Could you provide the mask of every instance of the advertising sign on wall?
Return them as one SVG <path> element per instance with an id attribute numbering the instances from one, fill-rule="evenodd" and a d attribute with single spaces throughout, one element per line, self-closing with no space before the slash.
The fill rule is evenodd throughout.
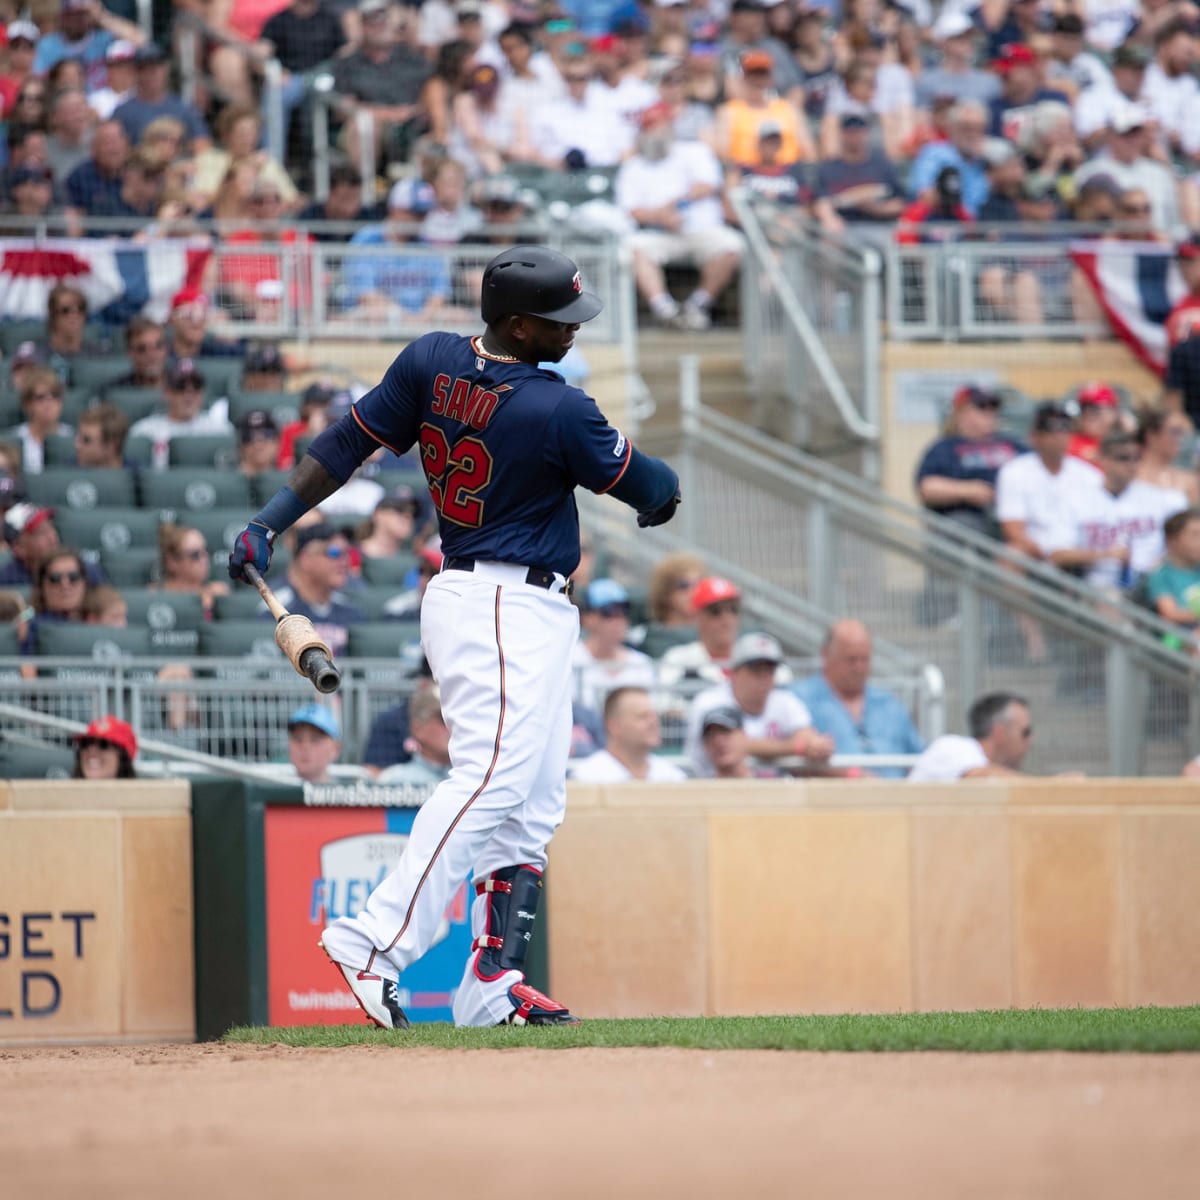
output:
<path id="1" fill-rule="evenodd" d="M 416 809 L 325 809 L 267 806 L 264 816 L 269 1024 L 276 1025 L 351 1024 L 365 1020 L 359 1007 L 317 944 L 324 928 L 335 918 L 359 913 L 371 891 L 395 866 L 404 851 Z M 451 1021 L 453 998 L 471 947 L 467 884 L 462 885 L 446 912 L 434 945 L 400 980 L 401 1003 L 411 1021 Z"/>

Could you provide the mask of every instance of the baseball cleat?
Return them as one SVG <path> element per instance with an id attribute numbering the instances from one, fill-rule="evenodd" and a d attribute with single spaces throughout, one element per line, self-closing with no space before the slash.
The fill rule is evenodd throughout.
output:
<path id="1" fill-rule="evenodd" d="M 330 959 L 331 965 L 338 969 L 352 994 L 368 1019 L 376 1025 L 385 1029 L 406 1029 L 410 1027 L 410 1023 L 400 1004 L 398 983 L 377 974 L 355 969 L 338 962 L 332 958 L 323 943 L 317 943 Z"/>
<path id="2" fill-rule="evenodd" d="M 515 1007 L 513 1011 L 500 1025 L 579 1025 L 583 1022 L 566 1009 L 525 982 L 520 982 L 510 988 L 508 994 Z"/>

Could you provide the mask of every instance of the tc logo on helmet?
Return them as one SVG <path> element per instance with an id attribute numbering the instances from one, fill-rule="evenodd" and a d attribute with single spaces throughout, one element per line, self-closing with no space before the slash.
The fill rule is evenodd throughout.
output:
<path id="1" fill-rule="evenodd" d="M 582 285 L 580 272 L 576 271 L 572 279 L 572 287 L 574 292 L 578 293 L 582 293 Z"/>

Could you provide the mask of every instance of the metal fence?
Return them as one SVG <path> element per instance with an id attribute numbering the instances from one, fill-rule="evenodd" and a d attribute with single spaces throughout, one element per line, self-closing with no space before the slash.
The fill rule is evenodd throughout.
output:
<path id="1" fill-rule="evenodd" d="M 754 421 L 760 428 L 779 424 L 792 444 L 809 444 L 817 421 L 832 419 L 867 448 L 864 474 L 877 479 L 880 429 L 881 259 L 869 246 L 855 247 L 826 239 L 810 223 L 781 216 L 779 210 L 740 191 L 732 195 L 733 206 L 748 243 L 742 262 L 741 295 L 744 356 L 755 399 Z M 782 406 L 782 421 L 774 420 L 772 410 Z"/>
<path id="2" fill-rule="evenodd" d="M 679 469 L 685 502 L 676 521 L 643 537 L 650 554 L 688 547 L 704 556 L 711 566 L 736 570 L 757 589 L 750 601 L 792 620 L 797 638 L 812 639 L 824 626 L 826 614 L 857 617 L 868 624 L 880 644 L 894 648 L 914 662 L 936 664 L 945 680 L 947 710 L 956 729 L 971 702 L 985 692 L 1008 689 L 1029 698 L 1038 732 L 1028 766 L 1035 771 L 1078 769 L 1098 775 L 1176 774 L 1200 746 L 1200 705 L 1196 698 L 1200 659 L 1175 649 L 1178 632 L 1148 611 L 1117 600 L 926 512 L 890 499 L 862 481 L 713 412 L 691 412 L 681 435 L 642 438 L 643 449 L 666 456 Z"/>

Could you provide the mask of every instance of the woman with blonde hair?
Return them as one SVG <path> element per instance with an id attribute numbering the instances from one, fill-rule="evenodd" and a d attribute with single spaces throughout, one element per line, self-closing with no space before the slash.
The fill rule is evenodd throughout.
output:
<path id="1" fill-rule="evenodd" d="M 690 607 L 690 593 L 705 573 L 704 561 L 689 552 L 679 552 L 668 555 L 659 561 L 652 570 L 648 587 L 648 608 L 652 623 L 669 627 L 690 626 L 694 624 L 695 616 Z"/>
<path id="2" fill-rule="evenodd" d="M 58 374 L 50 367 L 37 367 L 27 373 L 19 392 L 20 407 L 25 420 L 13 429 L 10 436 L 20 444 L 24 474 L 37 474 L 43 470 L 46 438 L 53 435 L 68 436 L 75 433 L 71 426 L 61 421 L 64 398 L 64 385 Z"/>
<path id="3" fill-rule="evenodd" d="M 173 592 L 189 592 L 201 596 L 205 620 L 211 620 L 215 597 L 229 594 L 229 585 L 223 581 L 210 579 L 211 559 L 204 534 L 197 528 L 171 523 L 160 525 L 158 535 L 160 580 L 158 590 Z"/>
<path id="4" fill-rule="evenodd" d="M 284 211 L 294 211 L 299 199 L 299 193 L 284 167 L 266 151 L 258 148 L 263 121 L 257 108 L 247 104 L 235 104 L 224 108 L 214 126 L 220 147 L 209 147 L 196 155 L 193 185 L 197 205 L 201 207 L 213 200 L 223 179 L 233 165 L 246 162 L 254 165 L 256 182 L 270 186 L 280 196 Z"/>

